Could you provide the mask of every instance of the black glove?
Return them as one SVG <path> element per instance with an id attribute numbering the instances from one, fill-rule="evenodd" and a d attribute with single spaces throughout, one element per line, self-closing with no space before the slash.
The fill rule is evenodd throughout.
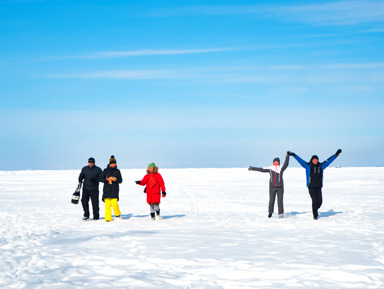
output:
<path id="1" fill-rule="evenodd" d="M 287 154 L 290 156 L 295 156 L 296 154 L 290 151 L 287 151 Z"/>
<path id="2" fill-rule="evenodd" d="M 166 192 L 162 192 L 162 196 L 163 198 L 166 197 Z"/>
<path id="3" fill-rule="evenodd" d="M 343 151 L 340 149 L 339 148 L 335 154 L 335 156 L 337 156 Z"/>
<path id="4" fill-rule="evenodd" d="M 139 185 L 141 184 L 141 181 L 135 181 L 136 184 Z"/>

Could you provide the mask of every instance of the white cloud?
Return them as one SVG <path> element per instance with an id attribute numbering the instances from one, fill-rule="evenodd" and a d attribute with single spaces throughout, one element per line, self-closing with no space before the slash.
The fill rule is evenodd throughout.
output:
<path id="1" fill-rule="evenodd" d="M 122 79 L 130 79 L 134 80 L 145 79 L 189 79 L 197 77 L 192 74 L 188 74 L 186 70 L 164 70 L 158 69 L 160 70 L 117 70 L 97 71 L 93 71 L 81 73 L 77 73 L 61 75 L 51 76 L 49 77 L 56 78 L 89 78 Z"/>
<path id="2" fill-rule="evenodd" d="M 297 64 L 287 65 L 255 66 L 202 67 L 193 67 L 178 69 L 127 70 L 116 70 L 94 71 L 58 75 L 42 76 L 48 78 L 88 78 L 111 79 L 142 80 L 179 80 L 192 81 L 202 83 L 252 83 L 275 84 L 308 83 L 330 83 L 345 82 L 358 83 L 362 82 L 373 83 L 383 81 L 384 63 L 377 63 L 343 63 L 312 65 L 301 65 Z"/>
<path id="3" fill-rule="evenodd" d="M 340 1 L 321 4 L 268 6 L 264 5 L 247 5 L 225 6 L 199 6 L 154 12 L 149 16 L 160 17 L 197 15 L 220 15 L 224 16 L 241 15 L 253 15 L 264 18 L 286 19 L 297 22 L 304 22 L 319 25 L 352 25 L 361 23 L 380 22 L 384 21 L 384 1 Z"/>
<path id="4" fill-rule="evenodd" d="M 384 1 L 346 1 L 344 2 L 336 2 L 323 4 L 286 7 L 276 8 L 284 17 L 321 25 L 352 25 L 361 23 L 376 22 L 384 22 Z"/>
<path id="5" fill-rule="evenodd" d="M 384 32 L 384 28 L 377 28 L 375 29 L 370 29 L 362 31 L 362 33 L 382 33 Z"/>
<path id="6" fill-rule="evenodd" d="M 212 48 L 210 49 L 163 49 L 165 50 L 157 49 L 139 50 L 117 51 L 92 52 L 80 54 L 79 55 L 67 56 L 51 57 L 47 60 L 68 59 L 95 59 L 118 58 L 128 57 L 143 56 L 170 55 L 196 54 L 206 53 L 222 52 L 238 50 L 242 50 L 246 48 Z"/>

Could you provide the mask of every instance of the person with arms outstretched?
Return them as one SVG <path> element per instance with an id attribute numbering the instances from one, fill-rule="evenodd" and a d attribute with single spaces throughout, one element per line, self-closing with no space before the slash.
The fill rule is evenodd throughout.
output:
<path id="1" fill-rule="evenodd" d="M 277 194 L 278 204 L 278 210 L 279 218 L 283 218 L 284 216 L 283 198 L 284 190 L 283 174 L 289 164 L 289 155 L 287 151 L 286 159 L 282 167 L 280 167 L 280 159 L 276 157 L 273 161 L 273 166 L 266 169 L 254 167 L 249 166 L 248 170 L 262 172 L 270 174 L 269 191 L 269 207 L 268 218 L 272 217 L 274 211 L 274 207 L 276 196 Z"/>
<path id="2" fill-rule="evenodd" d="M 318 210 L 321 206 L 323 201 L 322 193 L 323 181 L 323 172 L 339 155 L 343 151 L 339 148 L 336 153 L 320 164 L 317 154 L 312 156 L 310 162 L 306 162 L 293 152 L 288 153 L 295 158 L 299 163 L 302 167 L 306 169 L 306 175 L 307 185 L 311 199 L 312 199 L 312 205 L 313 217 L 316 221 L 318 218 Z"/>

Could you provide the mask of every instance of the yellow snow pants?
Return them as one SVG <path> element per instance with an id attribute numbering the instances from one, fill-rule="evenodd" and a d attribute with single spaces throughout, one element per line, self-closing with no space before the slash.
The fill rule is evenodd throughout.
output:
<path id="1" fill-rule="evenodd" d="M 120 216 L 121 213 L 118 204 L 118 199 L 116 198 L 106 198 L 105 200 L 104 198 L 105 206 L 105 221 L 112 221 L 112 214 L 111 205 L 116 216 Z"/>

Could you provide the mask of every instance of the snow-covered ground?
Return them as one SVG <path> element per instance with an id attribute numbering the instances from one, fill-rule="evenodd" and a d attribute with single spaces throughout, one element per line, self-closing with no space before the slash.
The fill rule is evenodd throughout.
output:
<path id="1" fill-rule="evenodd" d="M 268 175 L 243 169 L 168 169 L 160 170 L 165 180 L 168 194 L 161 204 L 163 220 L 151 221 L 142 188 L 135 185 L 134 181 L 144 176 L 145 170 L 122 170 L 123 180 L 119 203 L 124 220 L 108 223 L 103 221 L 82 221 L 82 205 L 73 205 L 70 201 L 77 184 L 78 171 L 34 171 L 0 172 L 0 235 L 0 288 L 228 288 L 384 288 L 384 168 L 328 168 L 325 173 L 324 201 L 318 222 L 312 219 L 311 201 L 305 185 L 305 171 L 300 168 L 289 168 L 285 174 L 285 219 L 278 219 L 276 213 L 271 219 L 267 219 L 268 191 Z M 104 203 L 101 202 L 101 217 L 104 217 Z"/>

